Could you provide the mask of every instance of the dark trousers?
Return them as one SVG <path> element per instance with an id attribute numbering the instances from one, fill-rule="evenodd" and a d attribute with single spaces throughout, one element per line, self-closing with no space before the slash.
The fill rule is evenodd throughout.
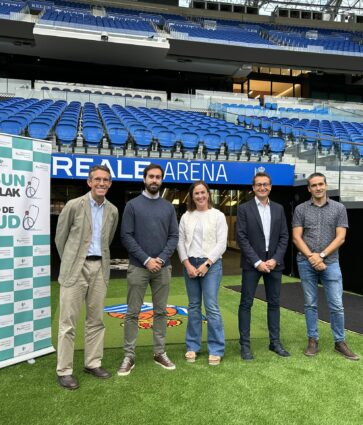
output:
<path id="1" fill-rule="evenodd" d="M 239 320 L 240 344 L 243 345 L 249 346 L 250 340 L 251 307 L 252 307 L 257 286 L 261 276 L 263 277 L 265 288 L 266 297 L 268 305 L 267 310 L 267 321 L 268 325 L 270 342 L 277 342 L 280 338 L 280 293 L 282 273 L 281 271 L 272 271 L 269 273 L 262 273 L 255 269 L 253 270 L 243 270 L 242 275 L 242 280 L 241 299 L 238 312 Z"/>

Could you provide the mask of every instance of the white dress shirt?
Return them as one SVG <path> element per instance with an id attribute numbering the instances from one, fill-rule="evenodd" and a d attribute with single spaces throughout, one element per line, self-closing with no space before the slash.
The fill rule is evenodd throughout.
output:
<path id="1" fill-rule="evenodd" d="M 268 251 L 269 247 L 270 234 L 271 226 L 271 218 L 270 203 L 269 198 L 266 205 L 262 204 L 258 199 L 259 198 L 255 197 L 255 200 L 257 207 L 262 223 L 266 246 L 265 247 L 266 252 Z M 254 265 L 255 269 L 256 268 L 262 263 L 262 260 L 258 260 Z"/>

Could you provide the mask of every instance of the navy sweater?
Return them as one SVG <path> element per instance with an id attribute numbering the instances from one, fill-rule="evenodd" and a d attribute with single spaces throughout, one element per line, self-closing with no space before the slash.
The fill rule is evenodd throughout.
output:
<path id="1" fill-rule="evenodd" d="M 178 240 L 178 224 L 174 208 L 171 203 L 161 198 L 151 199 L 143 195 L 140 195 L 127 203 L 123 215 L 121 229 L 121 242 L 128 252 L 130 264 L 140 267 L 144 267 L 144 263 L 148 257 L 156 258 L 159 257 L 164 261 L 166 266 L 170 264 L 170 258 L 177 246 Z"/>

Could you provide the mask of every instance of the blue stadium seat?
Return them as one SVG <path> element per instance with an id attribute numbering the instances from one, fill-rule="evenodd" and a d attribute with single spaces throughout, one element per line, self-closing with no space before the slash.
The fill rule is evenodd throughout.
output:
<path id="1" fill-rule="evenodd" d="M 199 138 L 197 134 L 196 133 L 185 131 L 187 132 L 184 132 L 180 135 L 182 147 L 184 153 L 190 151 L 188 152 L 193 152 L 197 149 L 198 145 Z"/>
<path id="2" fill-rule="evenodd" d="M 175 146 L 176 142 L 176 136 L 174 132 L 172 131 L 166 130 L 162 130 L 157 133 L 157 140 L 160 148 L 162 152 L 167 153 L 171 153 Z"/>
<path id="3" fill-rule="evenodd" d="M 132 135 L 135 143 L 135 146 L 138 152 L 141 151 L 147 151 L 150 149 L 152 141 L 152 132 L 141 126 L 140 127 L 142 128 L 137 128 L 133 133 Z"/>
<path id="4" fill-rule="evenodd" d="M 214 154 L 218 153 L 221 146 L 221 144 L 222 140 L 220 134 L 215 134 L 209 133 L 204 136 L 203 142 L 205 150 L 207 155 Z"/>
<path id="5" fill-rule="evenodd" d="M 269 161 L 271 162 L 273 158 L 278 158 L 281 163 L 285 150 L 285 142 L 283 138 L 279 137 L 271 137 L 268 142 L 268 153 Z"/>
<path id="6" fill-rule="evenodd" d="M 255 136 L 251 136 L 247 139 L 246 143 L 247 145 L 247 149 L 246 154 L 248 161 L 252 158 L 250 157 L 256 157 L 257 161 L 261 161 L 265 145 L 265 142 L 263 138 L 257 135 Z"/>
<path id="7" fill-rule="evenodd" d="M 245 146 L 245 142 L 244 141 L 240 134 L 238 135 L 230 135 L 226 136 L 225 142 L 227 146 L 228 154 L 232 154 L 237 155 L 238 158 L 240 154 L 241 154 L 243 146 Z M 246 138 L 247 139 L 248 135 Z"/>

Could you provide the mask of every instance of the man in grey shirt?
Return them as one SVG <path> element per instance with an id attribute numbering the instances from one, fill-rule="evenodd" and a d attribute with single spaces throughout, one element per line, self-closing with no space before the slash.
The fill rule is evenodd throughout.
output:
<path id="1" fill-rule="evenodd" d="M 174 370 L 175 366 L 165 353 L 165 341 L 167 322 L 166 310 L 171 274 L 170 258 L 177 246 L 179 233 L 175 209 L 171 203 L 160 197 L 159 192 L 162 182 L 164 173 L 159 164 L 150 164 L 144 170 L 144 179 L 145 189 L 142 194 L 128 202 L 123 215 L 121 229 L 121 240 L 129 255 L 129 265 L 127 275 L 128 290 L 127 297 L 128 308 L 125 320 L 124 333 L 124 358 L 117 372 L 119 376 L 127 376 L 135 366 L 135 349 L 138 330 L 138 318 L 142 305 L 147 287 L 150 283 L 154 311 L 153 326 L 154 350 L 154 362 L 165 369 Z"/>
<path id="2" fill-rule="evenodd" d="M 318 298 L 318 280 L 322 283 L 327 299 L 330 315 L 331 327 L 335 343 L 335 351 L 351 360 L 359 360 L 358 356 L 351 351 L 345 342 L 344 317 L 344 311 L 342 299 L 343 286 L 338 254 L 338 249 L 344 243 L 348 224 L 346 208 L 340 203 L 328 198 L 326 193 L 327 189 L 326 177 L 320 173 L 314 173 L 308 177 L 308 190 L 311 194 L 311 199 L 299 205 L 295 210 L 293 220 L 293 241 L 298 250 L 297 262 L 305 300 L 305 315 L 307 328 L 308 346 L 304 352 L 305 356 L 315 356 L 318 352 L 318 314 L 317 310 Z"/>

